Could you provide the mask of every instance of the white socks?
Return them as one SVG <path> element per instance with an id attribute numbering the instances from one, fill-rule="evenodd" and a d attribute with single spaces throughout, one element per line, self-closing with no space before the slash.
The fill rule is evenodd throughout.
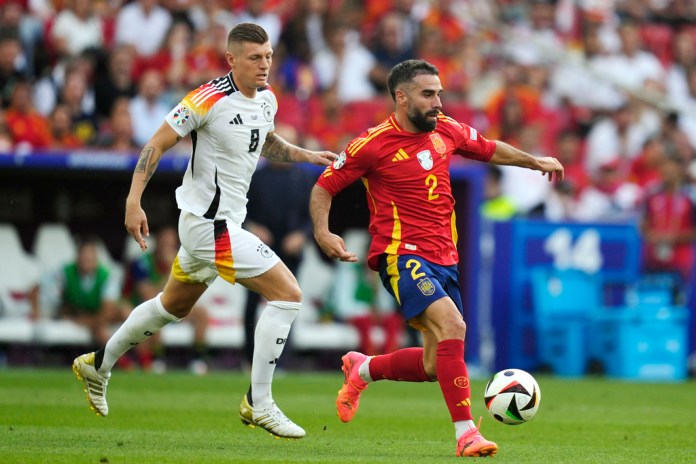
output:
<path id="1" fill-rule="evenodd" d="M 251 383 L 252 403 L 254 408 L 269 408 L 273 403 L 271 388 L 275 367 L 286 343 L 291 326 L 302 304 L 297 302 L 269 301 L 262 312 L 255 331 L 253 360 L 251 371 Z"/>
<path id="2" fill-rule="evenodd" d="M 473 420 L 464 420 L 462 421 L 458 421 L 454 422 L 456 439 L 459 440 L 459 438 L 467 432 L 472 429 L 476 429 L 476 426 Z"/>
<path id="3" fill-rule="evenodd" d="M 358 373 L 361 379 L 367 383 L 374 381 L 371 377 L 369 367 L 372 356 L 368 356 L 364 362 L 358 367 Z"/>
<path id="4" fill-rule="evenodd" d="M 105 375 L 109 373 L 118 359 L 130 349 L 158 331 L 166 325 L 172 322 L 178 322 L 182 320 L 167 312 L 161 302 L 161 292 L 156 297 L 137 306 L 129 316 L 108 341 L 105 347 L 103 360 L 98 370 L 100 374 Z"/>

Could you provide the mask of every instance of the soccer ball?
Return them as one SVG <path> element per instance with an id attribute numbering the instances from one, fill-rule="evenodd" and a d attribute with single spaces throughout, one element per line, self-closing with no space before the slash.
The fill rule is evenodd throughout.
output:
<path id="1" fill-rule="evenodd" d="M 505 424 L 516 425 L 524 423 L 532 419 L 538 410 L 541 398 L 540 389 L 535 379 L 528 372 L 518 369 L 507 369 L 494 374 L 487 384 L 484 393 L 485 405 L 492 417 Z"/>

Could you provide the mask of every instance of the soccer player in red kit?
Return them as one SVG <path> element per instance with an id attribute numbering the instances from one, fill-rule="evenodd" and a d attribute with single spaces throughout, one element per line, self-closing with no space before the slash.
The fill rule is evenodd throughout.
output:
<path id="1" fill-rule="evenodd" d="M 369 231 L 372 238 L 368 259 L 370 268 L 379 272 L 383 285 L 395 297 L 406 320 L 423 334 L 423 347 L 406 348 L 384 355 L 371 357 L 352 351 L 342 357 L 345 380 L 337 398 L 337 413 L 343 422 L 351 421 L 357 410 L 361 394 L 371 381 L 386 380 L 419 382 L 438 381 L 455 427 L 458 456 L 487 456 L 497 453 L 497 445 L 480 434 L 471 414 L 470 386 L 464 356 L 465 325 L 456 265 L 458 261 L 456 245 L 457 238 L 449 169 L 450 160 L 455 155 L 501 165 L 511 165 L 537 170 L 551 179 L 563 179 L 563 167 L 555 158 L 533 156 L 500 141 L 489 141 L 474 129 L 442 114 L 440 97 L 443 91 L 436 67 L 422 60 L 409 60 L 396 65 L 390 72 L 388 82 L 390 92 L 395 104 L 395 112 L 381 124 L 368 130 L 350 143 L 336 161 L 324 171 L 312 191 L 310 206 L 315 238 L 328 257 L 354 263 L 358 259 L 355 253 L 347 250 L 341 237 L 329 232 L 328 218 L 333 196 L 360 178 L 366 188 L 370 219 Z"/>

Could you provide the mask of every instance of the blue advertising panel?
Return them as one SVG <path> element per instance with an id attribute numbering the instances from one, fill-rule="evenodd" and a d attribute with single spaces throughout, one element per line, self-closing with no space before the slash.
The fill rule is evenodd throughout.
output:
<path id="1" fill-rule="evenodd" d="M 640 238 L 635 224 L 594 224 L 560 223 L 518 219 L 510 222 L 496 223 L 493 227 L 492 281 L 490 287 L 492 336 L 495 350 L 494 369 L 517 368 L 533 370 L 538 367 L 537 348 L 531 289 L 531 269 L 541 266 L 551 266 L 561 269 L 578 269 L 598 276 L 603 282 L 619 285 L 634 282 L 639 275 L 640 257 Z"/>

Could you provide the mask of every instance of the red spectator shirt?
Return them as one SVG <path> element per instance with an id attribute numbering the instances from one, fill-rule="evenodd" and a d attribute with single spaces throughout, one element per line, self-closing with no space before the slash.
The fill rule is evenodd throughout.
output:
<path id="1" fill-rule="evenodd" d="M 393 114 L 380 124 L 368 130 L 349 143 L 337 160 L 323 172 L 316 183 L 333 196 L 360 178 L 365 187 L 370 217 L 369 232 L 372 238 L 368 258 L 368 266 L 376 271 L 379 256 L 384 253 L 393 255 L 414 254 L 436 264 L 451 265 L 458 263 L 456 220 L 454 210 L 455 201 L 451 191 L 449 165 L 453 155 L 486 162 L 493 156 L 496 144 L 480 135 L 476 130 L 440 113 L 435 131 L 423 133 L 411 133 L 400 127 Z"/>
<path id="2" fill-rule="evenodd" d="M 668 233 L 687 232 L 696 228 L 696 192 L 691 186 L 686 186 L 672 193 L 658 186 L 653 191 L 649 192 L 645 200 L 643 212 L 647 227 L 652 231 Z M 694 251 L 692 243 L 681 243 L 673 245 L 667 245 L 653 244 L 646 241 L 644 245 L 645 249 L 645 265 L 648 270 L 659 271 L 678 271 L 687 281 L 690 277 L 694 264 Z"/>

